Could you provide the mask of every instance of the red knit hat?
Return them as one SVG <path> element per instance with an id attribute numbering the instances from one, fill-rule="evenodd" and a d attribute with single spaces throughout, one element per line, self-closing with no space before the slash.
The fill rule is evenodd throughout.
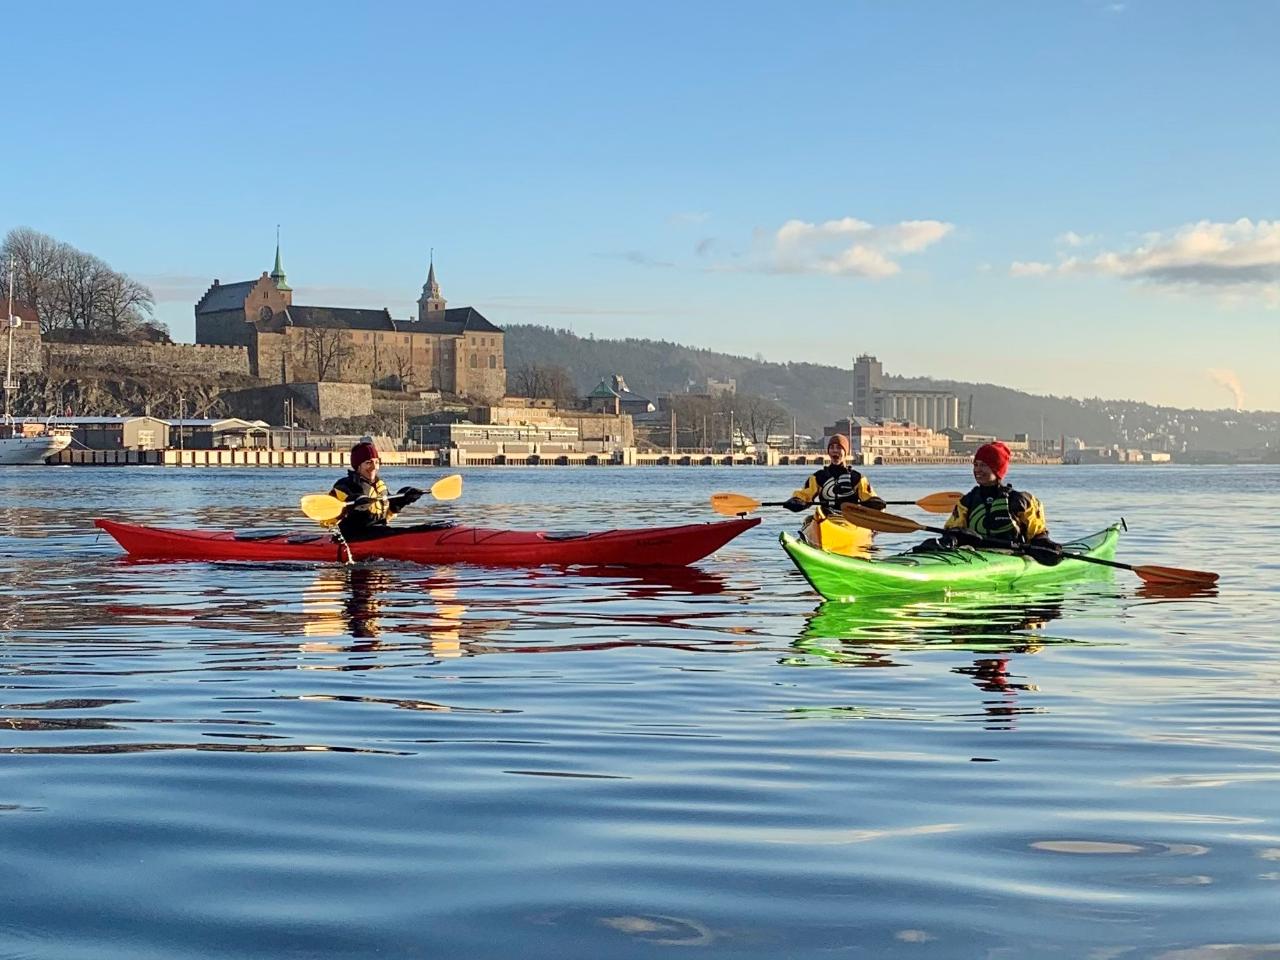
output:
<path id="1" fill-rule="evenodd" d="M 1003 479 L 1007 473 L 1011 454 L 1009 448 L 1002 442 L 997 440 L 979 447 L 974 456 L 974 460 L 982 462 L 990 468 L 999 479 Z"/>
<path id="2" fill-rule="evenodd" d="M 364 462 L 374 459 L 380 459 L 378 451 L 372 442 L 364 441 L 356 444 L 352 449 L 351 454 L 351 466 L 352 470 L 358 470 Z"/>
<path id="3" fill-rule="evenodd" d="M 843 434 L 834 434 L 827 438 L 827 450 L 834 444 L 839 445 L 843 450 L 846 455 L 850 453 L 850 446 L 848 438 Z"/>

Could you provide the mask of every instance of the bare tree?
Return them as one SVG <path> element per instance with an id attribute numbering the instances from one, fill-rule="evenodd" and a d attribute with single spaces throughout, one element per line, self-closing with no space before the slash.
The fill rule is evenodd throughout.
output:
<path id="1" fill-rule="evenodd" d="M 778 404 L 765 398 L 756 396 L 746 396 L 738 399 L 743 402 L 737 405 L 740 410 L 738 415 L 743 429 L 757 446 L 765 444 L 769 435 L 784 424 L 790 422 L 790 414 Z"/>
<path id="2" fill-rule="evenodd" d="M 35 308 L 43 335 L 59 330 L 133 337 L 148 335 L 154 301 L 151 291 L 143 285 L 113 270 L 99 258 L 29 228 L 16 228 L 6 235 L 0 254 L 6 261 L 11 254 L 15 260 L 15 298 Z"/>
<path id="3" fill-rule="evenodd" d="M 352 358 L 353 351 L 345 330 L 318 328 L 308 328 L 305 332 L 303 340 L 304 352 L 304 362 L 315 370 L 317 382 L 328 379 L 340 379 L 342 363 Z"/>
<path id="4" fill-rule="evenodd" d="M 509 384 L 515 395 L 538 399 L 552 399 L 560 406 L 577 397 L 577 389 L 572 377 L 566 368 L 556 365 L 525 364 L 509 374 Z"/>

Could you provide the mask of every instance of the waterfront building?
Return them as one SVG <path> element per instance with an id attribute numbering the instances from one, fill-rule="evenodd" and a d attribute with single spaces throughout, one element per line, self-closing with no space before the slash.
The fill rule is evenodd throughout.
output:
<path id="1" fill-rule="evenodd" d="M 871 464 L 881 461 L 927 459 L 949 456 L 951 452 L 947 437 L 928 428 L 902 421 L 880 420 L 856 416 L 839 420 L 824 430 L 824 450 L 829 437 L 836 434 L 843 435 L 849 439 L 855 462 Z"/>

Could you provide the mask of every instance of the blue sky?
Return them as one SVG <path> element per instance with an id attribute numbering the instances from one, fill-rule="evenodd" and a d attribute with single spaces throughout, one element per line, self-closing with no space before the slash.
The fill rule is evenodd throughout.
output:
<path id="1" fill-rule="evenodd" d="M 1280 57 L 1280 4 L 1080 0 L 1038 3 L 757 3 L 177 4 L 55 3 L 8 8 L 2 78 L 8 125 L 0 229 L 28 225 L 93 253 L 151 285 L 176 340 L 193 339 L 192 303 L 213 279 L 248 279 L 270 268 L 277 222 L 296 303 L 382 307 L 407 317 L 424 280 L 430 248 L 449 303 L 477 306 L 498 325 L 533 321 L 600 337 L 647 336 L 773 359 L 848 364 L 854 352 L 875 352 L 890 372 L 995 382 L 1043 393 L 1132 398 L 1185 406 L 1232 406 L 1234 379 L 1246 408 L 1280 410 Z"/>

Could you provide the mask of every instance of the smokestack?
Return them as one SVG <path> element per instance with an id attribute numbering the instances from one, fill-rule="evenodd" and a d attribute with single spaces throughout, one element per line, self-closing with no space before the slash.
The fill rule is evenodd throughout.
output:
<path id="1" fill-rule="evenodd" d="M 972 430 L 975 426 L 975 422 L 973 414 L 973 406 L 974 402 L 972 393 L 970 393 L 968 398 L 967 409 L 967 425 L 966 429 Z"/>

